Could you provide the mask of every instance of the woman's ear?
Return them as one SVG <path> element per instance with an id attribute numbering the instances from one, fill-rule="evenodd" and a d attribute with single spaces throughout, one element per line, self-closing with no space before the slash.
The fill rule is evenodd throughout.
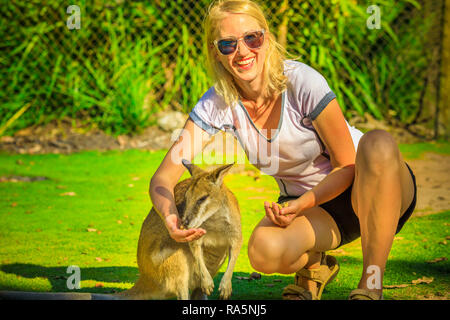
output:
<path id="1" fill-rule="evenodd" d="M 214 57 L 215 58 L 217 58 L 217 50 L 215 48 L 214 44 L 210 43 L 212 44 L 208 44 L 208 49 L 213 51 Z"/>
<path id="2" fill-rule="evenodd" d="M 264 40 L 264 44 L 268 45 L 267 46 L 267 48 L 270 46 L 271 42 L 270 40 L 274 38 L 275 38 L 270 31 L 266 31 L 265 34 Z"/>

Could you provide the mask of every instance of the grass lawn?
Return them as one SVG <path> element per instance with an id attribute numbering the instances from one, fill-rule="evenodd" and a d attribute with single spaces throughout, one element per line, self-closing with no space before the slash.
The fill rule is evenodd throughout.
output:
<path id="1" fill-rule="evenodd" d="M 0 176 L 45 176 L 47 180 L 31 182 L 0 182 L 0 290 L 45 291 L 70 291 L 66 286 L 66 279 L 71 275 L 66 272 L 69 265 L 78 265 L 81 269 L 81 292 L 112 293 L 131 287 L 138 276 L 136 253 L 140 227 L 151 206 L 148 194 L 148 182 L 165 153 L 132 150 L 123 152 L 85 152 L 68 155 L 16 155 L 0 154 Z M 450 265 L 448 260 L 431 263 L 426 261 L 448 256 L 450 211 L 427 216 L 412 218 L 396 237 L 387 266 L 384 285 L 401 285 L 384 291 L 385 299 L 449 298 L 450 281 L 449 277 Z M 233 281 L 233 299 L 280 299 L 282 288 L 292 281 L 292 276 L 277 274 L 265 275 L 259 280 L 241 280 L 236 277 L 248 277 L 253 271 L 247 257 L 247 242 L 254 227 L 263 216 L 263 200 L 276 200 L 278 194 L 276 184 L 272 178 L 264 175 L 257 179 L 250 175 L 237 173 L 228 175 L 225 180 L 227 185 L 236 195 L 241 206 L 244 242 L 235 270 Z M 336 280 L 326 288 L 322 299 L 346 299 L 350 291 L 356 287 L 362 271 L 362 258 L 359 239 L 334 251 L 341 265 L 341 270 Z M 406 158 L 416 158 L 423 152 L 438 152 L 450 154 L 449 144 L 430 144 L 402 145 L 401 149 Z M 211 299 L 218 298 L 218 285 L 226 264 L 215 279 L 216 287 Z M 412 284 L 418 278 L 430 283 Z"/>

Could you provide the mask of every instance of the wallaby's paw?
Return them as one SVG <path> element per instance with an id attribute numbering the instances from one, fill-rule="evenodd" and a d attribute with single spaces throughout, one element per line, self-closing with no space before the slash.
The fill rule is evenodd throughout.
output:
<path id="1" fill-rule="evenodd" d="M 231 281 L 221 281 L 219 288 L 220 294 L 220 299 L 224 299 L 225 300 L 230 298 L 232 291 L 232 286 Z"/>
<path id="2" fill-rule="evenodd" d="M 202 291 L 200 288 L 197 288 L 193 290 L 190 297 L 191 300 L 208 300 L 208 296 L 204 293 Z"/>
<path id="3" fill-rule="evenodd" d="M 211 277 L 203 277 L 201 284 L 202 291 L 207 295 L 211 295 L 214 289 L 214 283 Z"/>

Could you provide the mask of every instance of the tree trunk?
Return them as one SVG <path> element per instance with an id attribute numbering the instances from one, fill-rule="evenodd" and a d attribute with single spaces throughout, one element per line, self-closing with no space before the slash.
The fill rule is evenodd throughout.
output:
<path id="1" fill-rule="evenodd" d="M 441 114 L 439 122 L 444 128 L 442 134 L 449 139 L 450 135 L 450 0 L 445 0 L 445 10 L 444 15 L 445 15 L 443 28 L 442 49 L 441 76 L 440 101 L 440 108 Z"/>

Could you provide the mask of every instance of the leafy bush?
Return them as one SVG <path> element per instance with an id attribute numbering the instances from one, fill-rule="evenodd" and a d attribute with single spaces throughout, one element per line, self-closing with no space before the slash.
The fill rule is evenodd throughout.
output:
<path id="1" fill-rule="evenodd" d="M 0 131 L 6 124 L 11 125 L 6 132 L 10 134 L 24 127 L 66 117 L 77 118 L 95 122 L 100 128 L 114 134 L 133 133 L 152 123 L 158 111 L 171 107 L 187 113 L 212 83 L 208 78 L 203 61 L 201 23 L 210 0 L 188 1 L 98 1 L 94 2 L 78 1 L 81 12 L 81 29 L 69 30 L 66 24 L 69 15 L 59 1 L 49 0 L 43 5 L 36 0 L 26 2 L 10 1 L 0 7 L 0 13 L 8 22 L 0 24 L 0 45 L 2 52 L 0 63 Z M 265 7 L 275 33 L 291 53 L 320 71 L 324 75 L 335 92 L 346 115 L 370 113 L 377 118 L 394 117 L 406 123 L 420 107 L 425 76 L 430 57 L 425 41 L 433 19 L 432 15 L 425 18 L 419 1 L 408 0 L 390 1 L 383 0 L 371 1 L 344 0 L 312 1 L 279 0 L 275 1 L 259 1 Z M 381 29 L 368 29 L 365 24 L 370 14 L 366 12 L 367 6 L 376 4 L 381 8 Z"/>

